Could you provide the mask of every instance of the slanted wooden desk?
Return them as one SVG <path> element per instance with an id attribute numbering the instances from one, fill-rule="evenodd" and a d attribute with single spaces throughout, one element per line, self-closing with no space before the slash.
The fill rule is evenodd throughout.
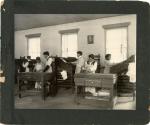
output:
<path id="1" fill-rule="evenodd" d="M 54 73 L 46 73 L 40 72 L 42 73 L 34 72 L 27 72 L 29 73 L 21 72 L 23 73 L 18 73 L 17 78 L 18 87 L 19 91 L 19 96 L 21 99 L 21 92 L 22 94 L 21 86 L 23 81 L 35 81 L 43 83 L 42 84 L 42 92 L 41 90 L 42 94 L 42 99 L 45 100 L 46 98 L 45 93 L 45 89 L 46 83 L 47 81 L 52 82 L 55 80 L 55 76 Z"/>
<path id="2" fill-rule="evenodd" d="M 80 74 L 75 74 L 75 102 L 78 103 L 86 102 L 86 104 L 93 102 L 94 102 L 98 103 L 100 107 L 110 108 L 112 109 L 114 105 L 114 101 L 115 101 L 114 99 L 116 95 L 116 82 L 117 76 L 114 74 L 104 74 L 98 73 L 94 74 L 78 73 Z M 79 94 L 78 94 L 77 90 L 79 86 L 84 87 L 84 88 L 87 87 L 93 87 L 97 88 L 97 87 L 102 89 L 106 89 L 109 90 L 110 93 L 108 98 L 103 98 L 97 97 L 97 99 L 86 99 L 85 97 L 86 95 L 84 90 L 83 92 Z M 82 97 L 81 95 L 82 94 Z"/>

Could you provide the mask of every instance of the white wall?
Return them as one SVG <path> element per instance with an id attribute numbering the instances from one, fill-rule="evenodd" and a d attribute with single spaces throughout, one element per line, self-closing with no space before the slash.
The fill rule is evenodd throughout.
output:
<path id="1" fill-rule="evenodd" d="M 31 29 L 27 30 L 17 31 L 15 33 L 15 57 L 18 58 L 21 56 L 26 56 L 27 54 L 27 40 L 25 36 L 26 35 L 32 34 L 41 33 L 41 52 L 42 50 L 41 56 L 43 52 L 43 51 L 47 50 L 49 51 L 51 55 L 56 55 L 61 56 L 61 36 L 59 33 L 60 30 L 75 29 L 79 28 L 80 29 L 78 33 L 78 50 L 84 51 L 83 52 L 85 57 L 87 57 L 87 55 L 92 53 L 95 54 L 100 54 L 101 56 L 102 64 L 104 59 L 105 53 L 105 31 L 103 27 L 105 25 L 123 23 L 130 22 L 130 24 L 128 28 L 128 36 L 129 34 L 128 41 L 128 54 L 131 55 L 136 53 L 136 15 L 124 15 L 122 16 L 111 17 L 85 21 L 72 23 L 57 25 Z M 94 44 L 87 44 L 87 35 L 94 35 Z"/>

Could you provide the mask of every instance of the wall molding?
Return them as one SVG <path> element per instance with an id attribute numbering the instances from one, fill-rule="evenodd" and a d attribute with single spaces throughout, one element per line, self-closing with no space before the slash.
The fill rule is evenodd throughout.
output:
<path id="1" fill-rule="evenodd" d="M 58 32 L 61 34 L 74 33 L 78 33 L 80 29 L 78 27 L 77 29 L 73 29 L 61 30 Z"/>
<path id="2" fill-rule="evenodd" d="M 24 36 L 28 38 L 36 37 L 40 37 L 41 35 L 41 33 L 37 33 L 35 34 L 29 34 Z"/>
<path id="3" fill-rule="evenodd" d="M 123 27 L 128 27 L 130 24 L 130 22 L 126 22 L 124 23 L 119 23 L 113 24 L 103 25 L 103 28 L 106 29 L 118 28 Z"/>

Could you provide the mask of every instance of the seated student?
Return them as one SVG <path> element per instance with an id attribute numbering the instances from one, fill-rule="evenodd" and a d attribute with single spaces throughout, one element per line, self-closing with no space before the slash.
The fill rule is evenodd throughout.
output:
<path id="1" fill-rule="evenodd" d="M 43 63 L 41 61 L 40 57 L 36 57 L 36 63 L 33 71 L 36 72 L 42 72 L 43 70 Z M 40 82 L 36 82 L 35 84 L 35 88 L 38 89 L 42 88 L 41 87 L 41 83 Z"/>
<path id="2" fill-rule="evenodd" d="M 29 63 L 27 59 L 24 59 L 23 63 L 22 64 L 23 68 L 25 68 L 25 72 L 29 72 Z"/>
<path id="3" fill-rule="evenodd" d="M 43 70 L 43 63 L 41 61 L 40 57 L 36 57 L 36 63 L 33 71 L 36 72 L 42 72 Z"/>
<path id="4" fill-rule="evenodd" d="M 88 61 L 85 63 L 85 71 L 88 73 L 93 73 L 94 74 L 97 68 L 97 63 L 94 59 L 94 55 L 92 54 L 90 54 L 89 57 Z M 89 92 L 94 95 L 96 94 L 96 90 L 95 87 L 86 87 L 85 90 L 85 92 Z"/>
<path id="5" fill-rule="evenodd" d="M 105 62 L 104 67 L 105 67 L 104 72 L 105 74 L 109 74 L 110 72 L 110 67 L 114 65 L 115 64 L 111 62 L 111 54 L 106 54 L 105 56 L 105 60 L 104 64 Z"/>
<path id="6" fill-rule="evenodd" d="M 25 72 L 25 67 L 24 69 L 23 64 L 25 61 L 25 57 L 21 57 L 20 55 L 20 59 L 16 62 L 17 68 L 17 72 Z"/>
<path id="7" fill-rule="evenodd" d="M 32 72 L 33 70 L 32 71 L 33 64 L 31 58 L 31 56 L 27 56 L 27 59 L 24 59 L 23 64 L 22 65 L 24 69 L 25 67 L 25 72 Z"/>
<path id="8" fill-rule="evenodd" d="M 28 60 L 24 58 L 23 63 L 22 61 L 22 66 L 25 70 L 25 72 L 30 72 L 29 68 L 29 64 Z M 26 84 L 30 81 L 26 81 L 25 79 L 24 83 Z"/>
<path id="9" fill-rule="evenodd" d="M 31 61 L 31 56 L 27 56 L 27 60 L 30 61 Z"/>
<path id="10" fill-rule="evenodd" d="M 78 60 L 77 60 L 75 73 L 80 73 L 83 67 L 84 67 L 84 63 L 85 63 L 84 59 L 82 55 L 82 51 L 78 51 L 77 54 Z"/>
<path id="11" fill-rule="evenodd" d="M 84 68 L 85 72 L 90 73 L 95 73 L 95 72 L 97 68 L 97 63 L 94 59 L 94 55 L 92 54 L 90 54 L 88 60 L 85 64 L 85 67 Z"/>
<path id="12" fill-rule="evenodd" d="M 29 72 L 32 72 L 34 67 L 33 63 L 31 59 L 31 56 L 27 56 L 27 60 L 29 64 L 28 63 Z"/>

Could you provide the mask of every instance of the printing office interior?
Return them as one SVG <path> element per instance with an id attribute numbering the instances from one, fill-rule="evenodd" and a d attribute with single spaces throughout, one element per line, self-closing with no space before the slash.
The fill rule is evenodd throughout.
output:
<path id="1" fill-rule="evenodd" d="M 49 108 L 78 109 L 99 109 L 103 108 L 120 109 L 136 109 L 136 32 L 136 15 L 132 14 L 15 14 L 15 82 L 15 106 L 18 108 Z M 52 79 L 41 83 L 39 76 L 44 79 L 46 73 L 52 73 Z M 95 64 L 95 68 L 91 73 L 88 69 L 90 60 L 94 61 L 90 65 Z M 25 68 L 25 63 L 29 60 L 32 61 L 32 68 L 28 67 L 28 72 Z M 41 62 L 41 71 L 37 72 L 35 69 L 37 62 Z M 106 72 L 106 62 L 111 60 L 112 64 L 109 67 L 109 72 Z M 48 68 L 52 68 L 50 72 L 46 72 L 46 67 L 49 63 L 49 57 L 51 63 Z M 23 75 L 31 79 L 32 80 L 23 80 Z M 83 65 L 78 67 L 79 61 L 82 61 Z M 23 84 L 22 86 L 18 86 L 18 81 Z M 24 68 L 21 72 L 20 66 Z M 22 96 L 18 96 L 20 91 Z M 44 95 L 44 100 L 40 97 Z M 112 102 L 111 107 L 108 103 Z M 106 58 L 110 55 L 110 59 Z M 81 56 L 83 60 L 79 60 Z M 18 80 L 18 76 L 22 77 Z"/>

